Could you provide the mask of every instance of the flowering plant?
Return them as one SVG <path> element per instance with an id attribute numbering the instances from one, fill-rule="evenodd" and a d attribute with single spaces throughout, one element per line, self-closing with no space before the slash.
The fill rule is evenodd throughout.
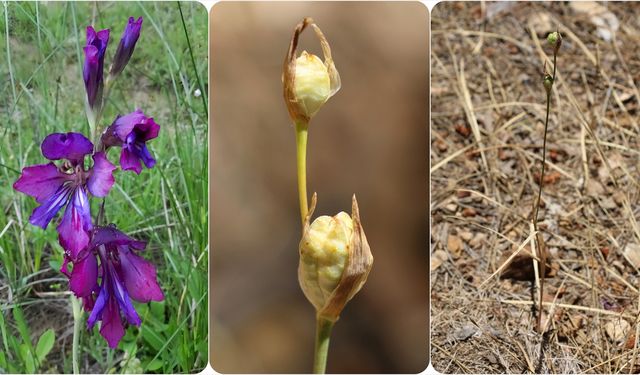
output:
<path id="1" fill-rule="evenodd" d="M 147 117 L 140 109 L 118 116 L 100 135 L 98 128 L 110 86 L 127 65 L 134 51 L 141 30 L 143 19 L 130 17 L 125 28 L 105 79 L 104 62 L 110 36 L 110 29 L 97 31 L 91 26 L 87 26 L 84 53 L 83 77 L 86 93 L 86 112 L 90 130 L 90 138 L 78 132 L 54 133 L 45 137 L 40 146 L 43 155 L 49 163 L 24 167 L 13 188 L 34 198 L 39 205 L 32 212 L 28 222 L 45 230 L 63 209 L 57 224 L 58 240 L 64 251 L 64 261 L 60 271 L 69 278 L 69 289 L 81 300 L 85 311 L 90 314 L 86 325 L 90 330 L 100 320 L 100 333 L 112 349 L 117 347 L 125 332 L 125 322 L 139 326 L 142 320 L 133 307 L 132 299 L 140 302 L 163 301 L 164 295 L 158 283 L 155 267 L 140 255 L 146 246 L 146 242 L 133 239 L 117 229 L 116 225 L 104 223 L 104 202 L 115 182 L 114 174 L 119 167 L 108 159 L 109 149 L 120 148 L 119 166 L 121 170 L 142 173 L 142 164 L 152 169 L 156 162 L 146 144 L 159 135 L 160 127 L 152 117 Z M 95 198 L 103 198 L 96 216 L 92 216 L 90 201 Z M 74 372 L 77 372 L 77 350 L 74 337 Z M 72 298 L 72 302 L 78 304 L 77 299 Z"/>

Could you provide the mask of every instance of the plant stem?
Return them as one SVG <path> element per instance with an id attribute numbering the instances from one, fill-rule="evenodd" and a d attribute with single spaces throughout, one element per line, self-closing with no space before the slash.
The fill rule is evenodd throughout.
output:
<path id="1" fill-rule="evenodd" d="M 550 108 L 551 90 L 548 90 L 546 97 L 546 113 L 543 140 L 543 152 L 541 172 L 539 180 L 539 188 L 537 198 L 535 202 L 534 212 L 533 219 L 532 217 L 535 232 L 538 232 L 538 214 L 544 180 L 546 161 L 546 145 Z M 540 240 L 536 240 L 536 245 L 540 259 L 540 285 L 539 308 L 537 323 L 538 332 L 542 333 L 543 328 L 542 323 L 543 296 L 545 273 L 546 275 L 546 250 Z M 557 55 L 554 51 L 553 63 L 552 88 L 555 83 L 556 75 L 556 59 Z"/>
<path id="2" fill-rule="evenodd" d="M 80 374 L 79 367 L 79 362 L 78 355 L 79 343 L 80 329 L 82 321 L 82 311 L 79 299 L 72 295 L 71 296 L 72 309 L 73 311 L 74 325 L 72 347 L 72 356 L 73 374 Z"/>
<path id="3" fill-rule="evenodd" d="M 313 374 L 324 374 L 326 367 L 327 357 L 331 333 L 334 322 L 325 319 L 317 316 L 316 331 L 315 348 L 314 357 Z"/>
<path id="4" fill-rule="evenodd" d="M 205 114 L 208 118 L 208 109 L 207 104 L 206 91 L 203 89 L 204 85 L 203 85 L 198 72 L 193 53 L 183 14 L 181 6 L 180 1 L 177 2 L 181 18 L 182 24 L 186 39 L 190 57 L 196 78 L 196 81 L 201 92 L 200 98 L 201 97 Z"/>
<path id="5" fill-rule="evenodd" d="M 308 123 L 303 121 L 296 121 L 295 127 L 296 135 L 297 170 L 297 177 L 299 198 L 300 208 L 301 220 L 303 227 L 308 211 L 306 177 L 306 155 L 308 131 Z"/>

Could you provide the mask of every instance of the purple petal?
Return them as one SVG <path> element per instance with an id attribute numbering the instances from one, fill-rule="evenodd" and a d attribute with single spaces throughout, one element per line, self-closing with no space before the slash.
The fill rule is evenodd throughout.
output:
<path id="1" fill-rule="evenodd" d="M 42 203 L 55 193 L 66 180 L 70 179 L 70 175 L 60 172 L 54 163 L 48 163 L 50 164 L 36 165 L 23 168 L 22 173 L 18 180 L 13 184 L 13 188 L 18 191 L 28 195 L 34 197 L 38 203 Z"/>
<path id="2" fill-rule="evenodd" d="M 59 243 L 69 254 L 73 261 L 76 259 L 82 250 L 86 248 L 89 243 L 89 232 L 92 228 L 89 202 L 86 193 L 82 187 L 77 187 L 75 192 L 65 211 L 64 217 L 57 228 L 59 235 Z"/>
<path id="3" fill-rule="evenodd" d="M 105 227 L 96 227 L 92 238 L 91 247 L 96 248 L 102 245 L 122 246 L 123 245 L 128 246 L 137 250 L 143 250 L 146 246 L 146 242 L 135 240 L 118 230 L 113 226 L 109 226 Z"/>
<path id="4" fill-rule="evenodd" d="M 134 127 L 138 124 L 144 123 L 147 118 L 139 108 L 137 110 L 126 115 L 120 116 L 116 118 L 112 125 L 113 131 L 120 140 L 124 142 L 129 134 L 133 131 Z"/>
<path id="5" fill-rule="evenodd" d="M 124 335 L 124 330 L 117 302 L 112 298 L 110 298 L 103 313 L 100 333 L 106 340 L 110 348 L 115 349 L 119 342 Z"/>
<path id="6" fill-rule="evenodd" d="M 29 219 L 30 223 L 45 229 L 61 208 L 66 205 L 73 191 L 72 186 L 67 184 L 68 185 L 60 185 L 57 191 L 53 194 L 38 207 L 34 209 Z"/>
<path id="7" fill-rule="evenodd" d="M 64 258 L 62 266 L 61 264 L 60 272 L 62 273 L 69 278 L 71 277 L 71 275 L 68 270 L 68 263 L 70 262 L 70 258 L 69 257 L 65 255 Z"/>
<path id="8" fill-rule="evenodd" d="M 142 170 L 142 166 L 140 160 L 137 155 L 128 148 L 123 146 L 121 153 L 120 161 L 120 165 L 123 170 L 133 170 L 136 174 L 140 174 Z"/>
<path id="9" fill-rule="evenodd" d="M 102 319 L 103 312 L 105 307 L 110 299 L 109 289 L 107 284 L 103 278 L 101 287 L 99 293 L 87 322 L 88 329 L 92 329 L 96 322 Z"/>
<path id="10" fill-rule="evenodd" d="M 156 160 L 152 157 L 145 144 L 143 143 L 139 143 L 141 144 L 135 145 L 140 148 L 139 149 L 139 155 L 141 159 L 144 163 L 147 168 L 152 168 L 156 165 Z"/>
<path id="11" fill-rule="evenodd" d="M 95 298 L 93 294 L 92 293 L 85 297 L 82 297 L 83 307 L 86 312 L 90 312 L 93 310 L 95 302 Z"/>
<path id="12" fill-rule="evenodd" d="M 87 186 L 92 195 L 98 197 L 103 197 L 107 196 L 115 181 L 113 176 L 113 172 L 116 168 L 106 157 L 105 152 L 99 152 L 93 155 L 94 164 L 87 182 Z"/>
<path id="13" fill-rule="evenodd" d="M 115 270 L 112 265 L 108 271 L 110 274 L 108 281 L 112 283 L 112 291 L 114 295 L 118 302 L 120 308 L 126 316 L 128 323 L 139 326 L 142 323 L 138 315 L 133 306 L 130 298 L 125 287 L 120 280 L 119 276 L 116 274 Z"/>
<path id="14" fill-rule="evenodd" d="M 80 133 L 68 132 L 70 133 L 54 133 L 47 136 L 42 143 L 41 147 L 43 155 L 50 160 L 66 159 L 75 164 L 81 162 L 87 154 L 91 154 L 93 151 L 93 145 L 90 140 Z"/>
<path id="15" fill-rule="evenodd" d="M 86 37 L 87 45 L 92 45 L 93 41 L 96 39 L 97 35 L 96 31 L 95 30 L 92 26 L 87 26 L 86 31 Z"/>
<path id="16" fill-rule="evenodd" d="M 148 117 L 144 122 L 138 123 L 135 127 L 134 131 L 136 132 L 136 139 L 143 142 L 156 138 L 158 135 L 160 130 L 160 126 L 156 123 L 152 117 Z"/>
<path id="17" fill-rule="evenodd" d="M 100 55 L 101 59 L 103 59 L 108 45 L 110 34 L 110 29 L 103 29 L 97 33 L 97 38 L 91 43 L 94 45 L 100 50 Z"/>
<path id="18" fill-rule="evenodd" d="M 98 55 L 100 60 L 104 60 L 104 54 L 105 54 L 109 39 L 110 31 L 109 29 L 104 29 L 96 33 L 95 29 L 91 26 L 88 26 L 86 36 L 86 46 L 94 46 L 98 51 Z"/>
<path id="19" fill-rule="evenodd" d="M 103 76 L 102 74 L 99 56 L 99 51 L 94 45 L 89 45 L 83 48 L 85 59 L 83 69 L 83 78 L 87 95 L 87 100 L 90 108 L 96 108 L 96 104 L 101 100 L 100 95 L 103 83 Z"/>
<path id="20" fill-rule="evenodd" d="M 141 257 L 125 249 L 120 251 L 120 258 L 121 272 L 126 289 L 131 297 L 138 302 L 161 301 L 165 298 L 157 282 L 156 270 L 152 264 Z"/>
<path id="21" fill-rule="evenodd" d="M 83 259 L 74 263 L 70 279 L 70 289 L 79 297 L 89 297 L 97 284 L 97 278 L 98 266 L 96 258 L 93 254 L 90 254 Z"/>
<path id="22" fill-rule="evenodd" d="M 111 75 L 117 75 L 122 71 L 130 59 L 135 47 L 137 41 L 139 37 L 142 23 L 142 17 L 139 17 L 137 21 L 132 17 L 130 17 L 127 25 L 123 33 L 114 58 L 114 61 L 111 68 Z"/>

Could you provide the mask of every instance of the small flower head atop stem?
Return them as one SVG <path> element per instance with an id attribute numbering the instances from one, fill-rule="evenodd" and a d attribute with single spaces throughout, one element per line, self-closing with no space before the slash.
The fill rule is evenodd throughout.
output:
<path id="1" fill-rule="evenodd" d="M 554 50 L 554 54 L 557 54 L 562 43 L 562 37 L 561 35 L 558 31 L 550 33 L 547 37 L 547 41 L 549 45 L 553 46 Z"/>

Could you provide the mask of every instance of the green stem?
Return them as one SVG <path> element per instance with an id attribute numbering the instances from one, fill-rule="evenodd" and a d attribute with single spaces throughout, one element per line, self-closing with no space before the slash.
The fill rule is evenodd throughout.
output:
<path id="1" fill-rule="evenodd" d="M 79 343 L 80 329 L 82 322 L 82 311 L 79 299 L 72 295 L 71 298 L 74 322 L 73 338 L 72 345 L 72 356 L 73 374 L 80 374 L 79 367 L 79 360 L 78 355 Z"/>
<path id="2" fill-rule="evenodd" d="M 321 317 L 317 317 L 315 346 L 313 372 L 315 374 L 324 374 L 326 369 L 327 356 L 332 328 L 335 323 Z"/>
<path id="3" fill-rule="evenodd" d="M 308 123 L 303 121 L 296 121 L 295 129 L 296 133 L 297 170 L 299 201 L 302 226 L 304 223 L 308 212 L 307 194 L 306 179 L 306 155 L 308 131 Z"/>
<path id="4" fill-rule="evenodd" d="M 193 53 L 183 14 L 181 6 L 180 1 L 177 2 L 181 18 L 183 28 L 192 64 L 196 78 L 196 81 L 201 92 L 200 98 L 201 97 L 205 114 L 208 118 L 208 109 L 207 105 L 206 92 L 203 88 L 203 85 L 198 72 Z"/>

